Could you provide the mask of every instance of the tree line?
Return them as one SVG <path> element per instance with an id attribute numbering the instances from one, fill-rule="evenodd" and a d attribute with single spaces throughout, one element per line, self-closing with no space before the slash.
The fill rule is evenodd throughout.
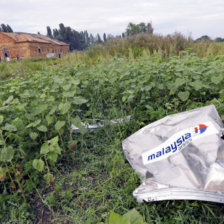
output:
<path id="1" fill-rule="evenodd" d="M 194 41 L 197 41 L 195 42 L 206 41 L 212 41 L 212 40 L 208 35 L 204 35 L 202 36 Z M 213 40 L 216 42 L 224 42 L 224 38 L 218 37 Z"/>
<path id="2" fill-rule="evenodd" d="M 56 40 L 62 41 L 70 45 L 70 50 L 83 50 L 90 46 L 90 45 L 100 43 L 106 42 L 107 40 L 120 37 L 121 36 L 115 36 L 111 34 L 108 34 L 104 33 L 102 38 L 99 34 L 95 35 L 91 34 L 93 33 L 88 33 L 88 31 L 87 30 L 79 32 L 75 30 L 68 26 L 64 26 L 64 25 L 62 22 L 57 30 L 57 28 L 52 30 L 48 25 L 47 28 L 47 36 L 51 38 L 58 39 Z"/>
<path id="3" fill-rule="evenodd" d="M 62 23 L 61 22 L 58 29 L 54 29 L 52 30 L 48 25 L 47 28 L 47 36 L 69 44 L 70 46 L 70 50 L 83 50 L 93 44 L 106 42 L 108 40 L 116 38 L 123 38 L 126 36 L 130 36 L 139 33 L 143 33 L 148 32 L 153 33 L 153 29 L 150 22 L 149 24 L 141 23 L 137 24 L 129 23 L 129 24 L 125 32 L 120 35 L 115 36 L 111 34 L 108 34 L 104 33 L 102 37 L 98 34 L 94 35 L 85 30 L 80 32 L 77 31 L 68 26 L 67 27 Z"/>
<path id="4" fill-rule="evenodd" d="M 7 24 L 8 25 L 4 24 L 1 24 L 0 27 L 0 32 L 13 32 L 12 28 Z"/>
<path id="5" fill-rule="evenodd" d="M 103 41 L 98 33 L 96 36 L 92 36 L 94 35 L 88 33 L 88 31 L 83 31 L 79 32 L 75 30 L 68 26 L 67 27 L 62 23 L 61 22 L 58 29 L 54 29 L 52 30 L 48 25 L 47 28 L 47 36 L 69 44 L 70 46 L 70 50 L 82 50 L 86 48 L 90 45 L 96 43 L 102 43 Z"/>

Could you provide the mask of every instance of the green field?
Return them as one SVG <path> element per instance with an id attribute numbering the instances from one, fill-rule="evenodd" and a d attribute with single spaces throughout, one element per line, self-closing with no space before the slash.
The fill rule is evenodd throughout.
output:
<path id="1" fill-rule="evenodd" d="M 112 219 L 122 220 L 111 211 L 122 215 L 134 208 L 138 211 L 146 223 L 224 223 L 224 208 L 222 204 L 194 201 L 170 201 L 154 202 L 138 204 L 131 194 L 140 183 L 139 175 L 135 173 L 123 155 L 121 144 L 122 140 L 144 126 L 167 115 L 211 104 L 215 105 L 219 113 L 224 121 L 224 55 L 209 55 L 201 57 L 187 51 L 183 52 L 177 56 L 166 57 L 158 52 L 151 54 L 146 50 L 136 56 L 133 49 L 129 49 L 126 56 L 101 54 L 91 56 L 91 52 L 83 53 L 74 53 L 60 60 L 44 61 L 25 61 L 0 64 L 0 121 L 0 223 L 96 223 L 101 222 L 116 223 Z M 123 117 L 131 114 L 131 121 L 122 125 L 107 126 L 93 132 L 86 130 L 80 122 L 89 122 L 93 119 L 113 119 Z M 71 133 L 70 128 L 72 122 L 81 128 L 81 133 Z M 135 223 L 144 223 L 140 221 Z"/>

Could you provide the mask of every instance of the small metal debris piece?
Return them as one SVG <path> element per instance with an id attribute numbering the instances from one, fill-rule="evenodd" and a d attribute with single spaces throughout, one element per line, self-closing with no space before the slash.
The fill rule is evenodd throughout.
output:
<path id="1" fill-rule="evenodd" d="M 138 131 L 126 139 L 122 142 L 123 150 L 126 157 L 131 165 L 142 177 L 142 184 L 132 193 L 138 202 L 149 201 L 174 200 L 198 200 L 224 203 L 224 142 L 223 138 L 224 130 L 222 121 L 214 105 L 204 107 L 171 115 L 170 115 L 148 125 Z"/>
<path id="2" fill-rule="evenodd" d="M 93 124 L 88 124 L 81 122 L 81 125 L 87 129 L 93 131 L 105 126 L 106 125 L 111 125 L 122 124 L 126 122 L 129 122 L 131 118 L 130 114 L 129 116 L 128 116 L 121 118 L 110 120 L 105 120 L 101 119 L 93 120 L 96 122 Z M 80 132 L 80 129 L 74 125 L 72 123 L 71 128 L 72 133 L 79 132 Z"/>

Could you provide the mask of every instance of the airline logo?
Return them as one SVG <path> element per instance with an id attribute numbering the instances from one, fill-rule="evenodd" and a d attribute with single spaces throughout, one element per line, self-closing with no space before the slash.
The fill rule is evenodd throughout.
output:
<path id="1" fill-rule="evenodd" d="M 219 132 L 218 131 L 211 122 L 205 122 L 200 124 L 199 124 L 190 128 L 183 130 L 175 134 L 163 143 L 155 148 L 151 149 L 144 153 L 142 155 L 143 164 L 145 165 L 162 160 L 179 152 L 189 144 L 193 141 L 198 139 L 204 137 L 214 134 L 218 134 Z"/>
<path id="2" fill-rule="evenodd" d="M 201 134 L 205 132 L 208 127 L 209 126 L 207 126 L 203 124 L 199 124 L 197 128 L 196 126 L 194 129 L 196 134 L 200 133 Z"/>

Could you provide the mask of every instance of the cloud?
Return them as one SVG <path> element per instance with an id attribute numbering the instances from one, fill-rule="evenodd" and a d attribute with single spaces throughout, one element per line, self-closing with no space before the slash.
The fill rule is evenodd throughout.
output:
<path id="1" fill-rule="evenodd" d="M 154 29 L 156 33 L 166 34 L 178 31 L 182 32 L 186 35 L 191 32 L 194 38 L 206 34 L 212 37 L 223 36 L 222 31 L 222 26 L 224 19 L 224 1 L 220 0 L 158 0 L 140 0 L 136 1 L 132 0 L 97 0 L 93 1 L 89 0 L 31 0 L 0 0 L 0 23 L 5 23 L 10 24 L 15 31 L 31 32 L 35 33 L 39 31 L 44 34 L 46 33 L 46 27 L 48 24 L 52 28 L 57 28 L 59 23 L 63 23 L 79 31 L 84 30 L 94 33 L 107 33 L 120 34 L 124 32 L 129 22 L 139 23 L 152 21 Z"/>

